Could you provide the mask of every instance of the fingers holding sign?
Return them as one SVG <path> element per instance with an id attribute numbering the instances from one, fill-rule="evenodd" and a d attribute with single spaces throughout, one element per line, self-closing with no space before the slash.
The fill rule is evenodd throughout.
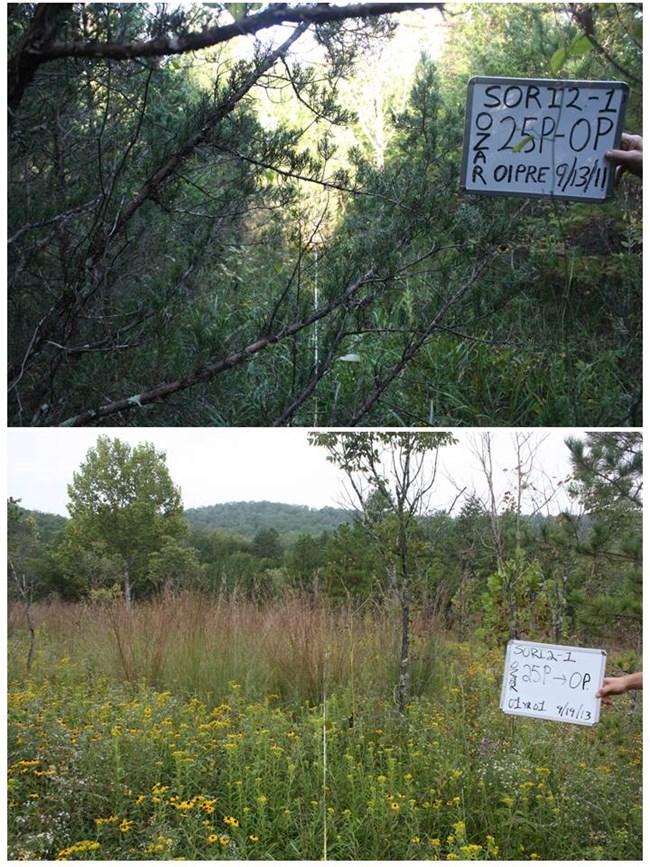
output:
<path id="1" fill-rule="evenodd" d="M 642 672 L 636 672 L 634 673 L 617 677 L 608 677 L 604 678 L 603 684 L 596 694 L 596 698 L 601 698 L 605 704 L 611 704 L 610 696 L 615 695 L 620 695 L 630 690 L 639 689 L 643 689 Z"/>
<path id="2" fill-rule="evenodd" d="M 619 181 L 621 176 L 626 170 L 639 177 L 642 177 L 642 164 L 643 160 L 642 149 L 643 140 L 641 136 L 622 132 L 620 146 L 618 149 L 611 149 L 606 152 L 606 157 L 616 165 L 616 180 Z"/>

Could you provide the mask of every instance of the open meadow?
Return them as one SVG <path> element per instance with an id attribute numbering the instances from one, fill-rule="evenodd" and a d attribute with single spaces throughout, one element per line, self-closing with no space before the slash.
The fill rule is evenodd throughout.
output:
<path id="1" fill-rule="evenodd" d="M 327 607 L 305 595 L 289 595 L 261 606 L 245 600 L 186 596 L 125 607 L 121 602 L 102 605 L 53 603 L 34 606 L 35 648 L 30 670 L 26 669 L 30 640 L 21 605 L 9 606 L 8 858 L 78 860 L 230 859 L 641 860 L 641 707 L 633 695 L 617 697 L 594 728 L 508 716 L 499 709 L 504 649 L 456 641 L 432 619 L 413 622 L 411 699 L 404 716 L 398 714 L 394 693 L 398 671 L 399 616 L 395 609 L 367 604 L 359 609 Z M 607 647 L 610 674 L 637 663 L 631 656 Z"/>

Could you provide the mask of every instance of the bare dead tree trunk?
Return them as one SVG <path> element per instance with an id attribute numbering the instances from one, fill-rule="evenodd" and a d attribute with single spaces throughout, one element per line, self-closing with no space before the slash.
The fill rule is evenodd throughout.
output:
<path id="1" fill-rule="evenodd" d="M 10 558 L 9 565 L 14 585 L 23 604 L 25 618 L 28 628 L 30 638 L 26 664 L 27 672 L 31 671 L 35 649 L 35 628 L 31 613 L 31 609 L 33 602 L 33 598 L 32 587 L 28 583 L 26 576 L 19 577 L 12 560 Z"/>

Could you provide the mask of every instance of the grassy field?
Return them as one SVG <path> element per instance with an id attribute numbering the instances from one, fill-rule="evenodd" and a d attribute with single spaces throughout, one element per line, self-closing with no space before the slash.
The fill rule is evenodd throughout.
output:
<path id="1" fill-rule="evenodd" d="M 19 608 L 9 610 L 8 851 L 9 859 L 127 860 L 228 859 L 641 860 L 641 708 L 631 696 L 619 697 L 593 728 L 507 716 L 498 708 L 504 651 L 452 640 L 429 622 L 414 623 L 413 697 L 404 718 L 397 713 L 392 689 L 397 680 L 397 616 L 377 608 L 332 612 L 299 596 L 260 608 L 243 601 L 185 598 L 133 608 L 50 605 L 35 609 L 36 650 L 30 672 L 25 671 L 29 639 Z M 616 670 L 616 653 L 610 652 L 609 671 Z"/>

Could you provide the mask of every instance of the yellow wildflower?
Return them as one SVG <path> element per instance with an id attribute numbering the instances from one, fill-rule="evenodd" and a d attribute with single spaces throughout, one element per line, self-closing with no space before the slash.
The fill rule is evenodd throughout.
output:
<path id="1" fill-rule="evenodd" d="M 83 840 L 76 843 L 71 846 L 61 850 L 58 854 L 58 858 L 62 859 L 66 859 L 68 855 L 97 850 L 100 845 L 98 842 L 89 840 Z"/>
<path id="2" fill-rule="evenodd" d="M 494 857 L 499 853 L 499 848 L 496 844 L 495 838 L 491 835 L 486 835 L 487 850 L 489 855 Z"/>
<path id="3" fill-rule="evenodd" d="M 112 815 L 104 819 L 100 817 L 95 819 L 96 825 L 100 826 L 105 824 L 109 824 L 116 823 L 119 817 Z"/>

